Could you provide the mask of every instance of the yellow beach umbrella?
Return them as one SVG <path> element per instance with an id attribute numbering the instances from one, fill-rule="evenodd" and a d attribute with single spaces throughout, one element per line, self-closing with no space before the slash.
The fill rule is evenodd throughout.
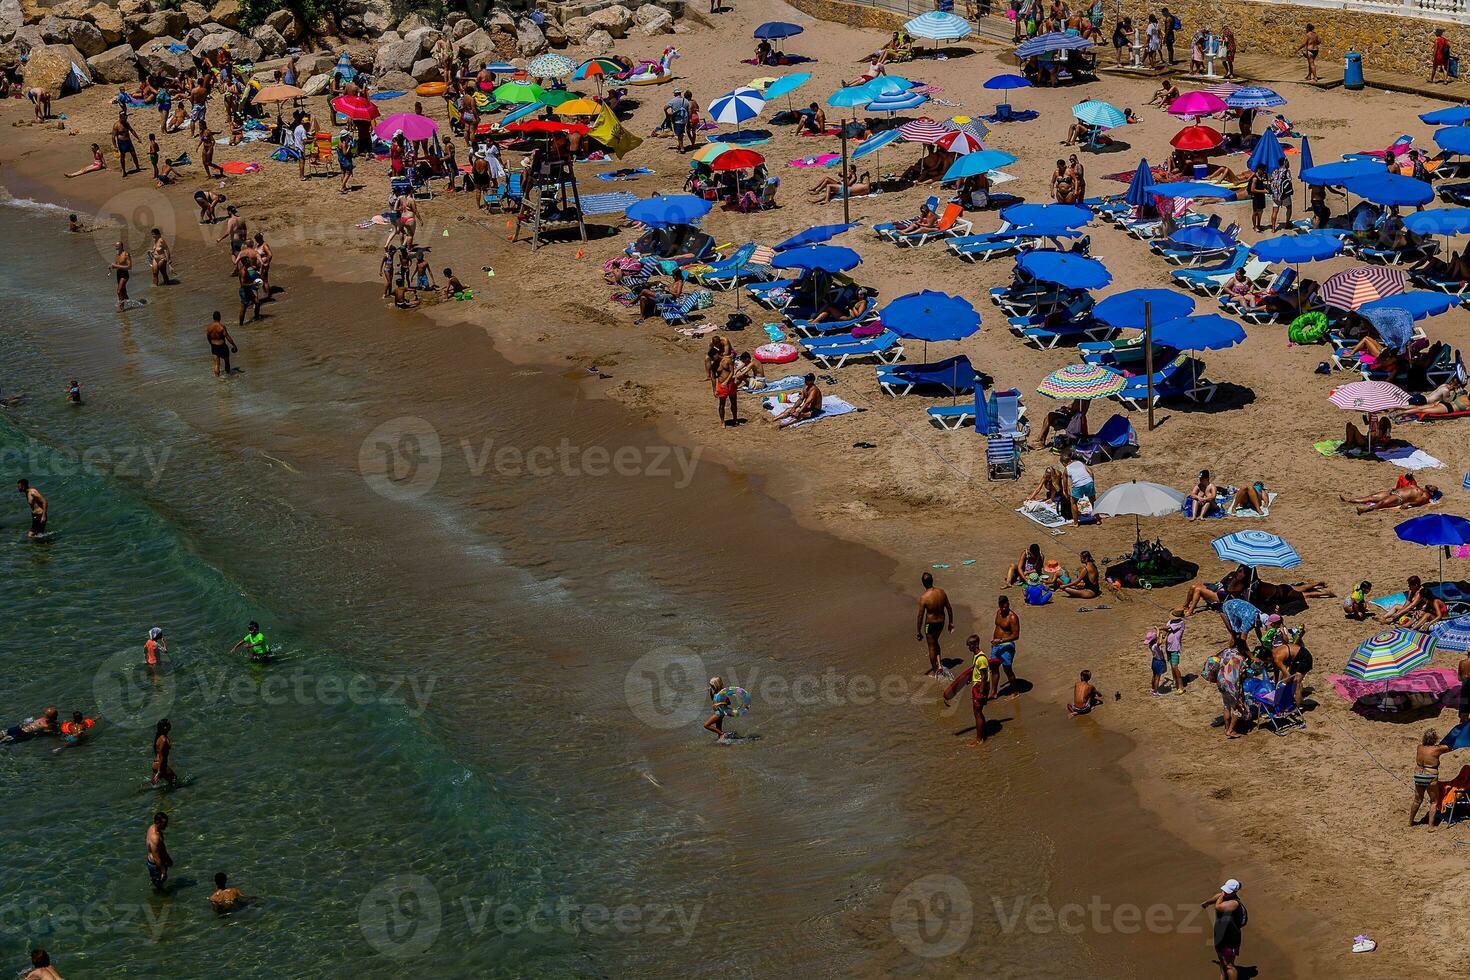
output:
<path id="1" fill-rule="evenodd" d="M 721 154 L 735 148 L 728 143 L 716 142 L 707 145 L 693 154 L 693 159 L 700 163 L 708 164 Z"/>
<path id="2" fill-rule="evenodd" d="M 576 98 L 564 102 L 553 110 L 555 114 L 566 116 L 598 116 L 601 111 L 601 105 L 593 100 L 584 98 Z"/>

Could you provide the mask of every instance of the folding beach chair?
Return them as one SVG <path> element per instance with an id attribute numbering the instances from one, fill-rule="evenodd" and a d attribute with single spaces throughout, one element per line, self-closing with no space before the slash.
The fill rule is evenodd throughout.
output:
<path id="1" fill-rule="evenodd" d="M 1018 480 L 1021 474 L 1022 466 L 1019 449 L 1014 438 L 992 436 L 987 439 L 986 461 L 987 465 L 987 479 L 991 481 L 1008 480 Z"/>

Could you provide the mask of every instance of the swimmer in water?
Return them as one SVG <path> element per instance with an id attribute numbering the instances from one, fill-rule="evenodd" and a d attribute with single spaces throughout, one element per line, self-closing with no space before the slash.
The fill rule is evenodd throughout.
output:
<path id="1" fill-rule="evenodd" d="M 83 226 L 80 221 L 78 215 L 74 214 L 70 214 L 68 220 L 68 226 L 67 231 L 70 233 L 85 233 L 88 229 Z"/>
<path id="2" fill-rule="evenodd" d="M 25 479 L 19 479 L 17 483 L 17 489 L 25 497 L 31 513 L 31 526 L 28 536 L 34 539 L 45 535 L 48 516 L 49 506 L 45 497 Z"/>
<path id="3" fill-rule="evenodd" d="M 248 622 L 246 635 L 230 649 L 229 655 L 235 654 L 242 646 L 246 648 L 247 659 L 254 661 L 263 661 L 269 659 L 271 655 L 271 650 L 256 621 Z"/>
<path id="4" fill-rule="evenodd" d="M 52 965 L 49 955 L 46 950 L 39 948 L 31 950 L 31 956 L 32 969 L 24 975 L 24 980 L 62 980 L 61 976 Z"/>
<path id="5" fill-rule="evenodd" d="M 162 658 L 167 652 L 167 646 L 162 629 L 158 627 L 152 627 L 149 632 L 148 639 L 145 643 L 145 663 L 151 667 L 160 665 Z"/>
<path id="6" fill-rule="evenodd" d="M 43 735 L 54 735 L 59 733 L 58 717 L 59 713 L 56 707 L 47 707 L 40 717 L 12 727 L 0 734 L 0 742 L 10 743 L 27 741 Z"/>
<path id="7" fill-rule="evenodd" d="M 151 883 L 155 890 L 162 891 L 168 876 L 168 870 L 173 862 L 165 843 L 164 834 L 169 822 L 168 814 L 161 812 L 156 812 L 145 836 L 146 854 L 146 863 Z"/>
<path id="8" fill-rule="evenodd" d="M 169 765 L 169 756 L 171 752 L 171 740 L 169 734 L 171 730 L 171 722 L 166 718 L 160 720 L 156 725 L 154 745 L 154 754 L 150 784 L 156 787 L 161 779 L 165 780 L 171 788 L 177 786 L 179 781 L 177 775 Z"/>
<path id="9" fill-rule="evenodd" d="M 246 896 L 240 889 L 233 887 L 227 887 L 228 876 L 223 872 L 219 872 L 214 875 L 216 890 L 207 898 L 216 914 L 226 914 L 254 900 L 252 896 Z"/>
<path id="10" fill-rule="evenodd" d="M 70 721 L 62 723 L 60 728 L 63 744 L 53 751 L 60 752 L 66 748 L 80 745 L 87 733 L 95 726 L 95 719 L 87 718 L 79 711 L 74 711 Z"/>
<path id="11" fill-rule="evenodd" d="M 79 380 L 74 378 L 70 382 L 67 390 L 66 397 L 69 402 L 79 405 L 83 403 L 81 388 Z"/>

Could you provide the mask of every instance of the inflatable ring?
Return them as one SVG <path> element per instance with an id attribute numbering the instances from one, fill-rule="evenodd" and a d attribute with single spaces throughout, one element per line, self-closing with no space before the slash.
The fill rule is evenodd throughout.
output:
<path id="1" fill-rule="evenodd" d="M 755 349 L 753 353 L 754 359 L 762 363 L 780 364 L 795 361 L 799 355 L 799 350 L 794 344 L 779 342 L 764 345 Z"/>
<path id="2" fill-rule="evenodd" d="M 448 88 L 447 84 L 443 82 L 426 82 L 417 86 L 415 90 L 416 94 L 424 97 L 439 96 L 445 94 Z"/>

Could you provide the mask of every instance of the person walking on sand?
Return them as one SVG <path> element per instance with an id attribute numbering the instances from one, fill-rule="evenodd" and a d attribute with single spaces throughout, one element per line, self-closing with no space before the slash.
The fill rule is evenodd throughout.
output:
<path id="1" fill-rule="evenodd" d="M 31 513 L 31 525 L 27 537 L 36 538 L 43 536 L 46 532 L 49 508 L 48 502 L 39 490 L 31 486 L 27 479 L 19 479 L 16 487 L 25 499 Z"/>
<path id="2" fill-rule="evenodd" d="M 918 600 L 919 609 L 917 617 L 916 638 L 926 643 L 929 659 L 929 667 L 924 676 L 939 676 L 942 669 L 940 637 L 946 630 L 952 632 L 954 628 L 952 607 L 945 591 L 935 586 L 932 574 L 925 571 L 920 578 L 924 590 Z"/>
<path id="3" fill-rule="evenodd" d="M 738 414 L 738 385 L 735 375 L 735 361 L 732 350 L 727 349 L 723 353 L 716 367 L 713 380 L 714 390 L 718 405 L 718 413 L 723 426 L 738 426 L 740 421 Z M 730 409 L 730 418 L 726 421 L 725 414 L 727 401 Z"/>
<path id="4" fill-rule="evenodd" d="M 157 786 L 160 779 L 164 780 L 171 787 L 177 786 L 179 781 L 177 775 L 168 762 L 172 746 L 170 735 L 171 721 L 165 717 L 156 724 L 150 785 Z"/>
<path id="5" fill-rule="evenodd" d="M 1443 28 L 1436 28 L 1432 44 L 1431 61 L 1431 72 L 1427 81 L 1431 84 L 1436 83 L 1440 74 L 1444 75 L 1442 82 L 1448 84 L 1450 80 L 1450 45 Z"/>
<path id="6" fill-rule="evenodd" d="M 1316 62 L 1320 53 L 1321 41 L 1313 24 L 1308 24 L 1301 43 L 1296 51 L 1304 56 L 1307 66 L 1307 73 L 1304 80 L 1308 82 L 1320 81 L 1316 67 Z"/>
<path id="7" fill-rule="evenodd" d="M 224 177 L 225 173 L 222 167 L 214 162 L 213 157 L 216 142 L 217 134 L 205 126 L 201 125 L 198 140 L 201 157 L 201 163 L 206 179 L 211 175 L 211 169 L 217 172 L 215 176 Z"/>
<path id="8" fill-rule="evenodd" d="M 169 822 L 168 815 L 160 811 L 155 813 L 145 835 L 146 855 L 146 863 L 151 883 L 155 890 L 162 891 L 167 880 L 169 867 L 174 863 L 167 849 L 164 834 Z"/>
<path id="9" fill-rule="evenodd" d="M 119 312 L 124 310 L 129 299 L 127 286 L 132 266 L 131 256 L 124 242 L 120 241 L 115 243 L 116 254 L 114 262 L 108 267 L 115 272 L 116 280 L 116 294 Z"/>
<path id="10" fill-rule="evenodd" d="M 1241 884 L 1237 879 L 1231 878 L 1224 883 L 1213 897 L 1201 903 L 1201 909 L 1213 908 L 1215 913 L 1214 932 L 1214 945 L 1222 980 L 1238 980 L 1239 974 L 1235 963 L 1241 944 L 1242 930 L 1247 923 L 1247 911 L 1239 895 Z"/>
<path id="11" fill-rule="evenodd" d="M 1439 821 L 1439 772 L 1441 756 L 1450 751 L 1450 746 L 1439 744 L 1441 738 L 1433 728 L 1424 732 L 1420 745 L 1416 747 L 1413 780 L 1415 794 L 1409 817 L 1411 827 L 1416 825 L 1418 809 L 1427 794 L 1429 798 L 1428 824 L 1431 830 L 1437 828 Z"/>
<path id="12" fill-rule="evenodd" d="M 214 359 L 214 376 L 219 377 L 223 366 L 223 372 L 226 376 L 231 373 L 230 358 L 232 353 L 238 353 L 238 347 L 223 323 L 220 311 L 216 310 L 212 315 L 213 319 L 206 329 L 206 338 Z"/>
<path id="13" fill-rule="evenodd" d="M 141 172 L 141 166 L 134 142 L 139 136 L 130 123 L 126 107 L 120 110 L 119 116 L 111 131 L 112 141 L 119 158 L 119 166 L 123 177 L 128 176 L 127 157 L 131 156 L 134 172 Z"/>
<path id="14" fill-rule="evenodd" d="M 971 634 L 965 642 L 972 659 L 970 671 L 962 671 L 942 694 L 943 704 L 948 707 L 950 701 L 966 683 L 972 684 L 972 710 L 974 715 L 976 735 L 973 744 L 978 745 L 986 740 L 986 720 L 984 714 L 984 704 L 993 696 L 992 687 L 993 676 L 989 654 L 981 650 L 981 641 L 978 634 Z"/>
<path id="15" fill-rule="evenodd" d="M 1006 687 L 1011 692 L 1008 696 L 1013 697 L 1018 693 L 1015 688 L 1017 683 L 1013 668 L 1017 642 L 1021 634 L 1021 627 L 1018 615 L 1011 609 L 1009 597 L 1004 594 L 998 597 L 991 647 L 991 657 L 998 661 L 1007 678 Z M 998 694 L 999 686 L 997 677 L 996 688 Z"/>

